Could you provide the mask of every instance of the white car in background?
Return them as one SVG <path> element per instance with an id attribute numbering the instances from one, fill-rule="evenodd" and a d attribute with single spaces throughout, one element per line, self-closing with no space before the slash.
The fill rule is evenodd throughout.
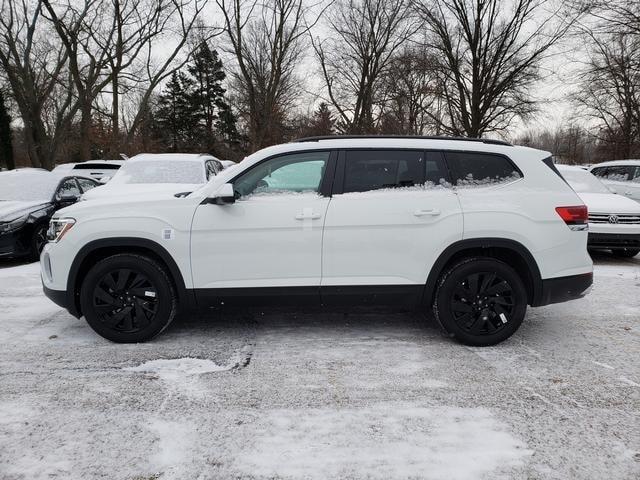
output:
<path id="1" fill-rule="evenodd" d="M 204 154 L 139 154 L 127 160 L 110 181 L 106 185 L 96 188 L 83 196 L 83 200 L 90 200 L 115 197 L 127 197 L 152 193 L 166 194 L 171 197 L 180 194 L 185 195 L 199 188 L 224 168 L 218 159 L 210 155 Z"/>
<path id="2" fill-rule="evenodd" d="M 79 175 L 92 178 L 102 183 L 108 182 L 116 173 L 120 167 L 124 164 L 124 160 L 93 160 L 79 163 L 67 163 L 56 166 L 53 171 L 58 173 L 69 172 L 70 175 Z"/>
<path id="3" fill-rule="evenodd" d="M 613 161 L 603 162 L 591 167 L 590 172 L 596 176 L 615 193 L 626 196 L 640 203 L 640 160 L 619 160 Z"/>
<path id="4" fill-rule="evenodd" d="M 592 174 L 578 167 L 556 165 L 563 176 L 587 206 L 588 210 L 589 226 L 588 249 L 610 249 L 614 255 L 625 257 L 633 257 L 640 253 L 640 203 L 614 193 Z"/>

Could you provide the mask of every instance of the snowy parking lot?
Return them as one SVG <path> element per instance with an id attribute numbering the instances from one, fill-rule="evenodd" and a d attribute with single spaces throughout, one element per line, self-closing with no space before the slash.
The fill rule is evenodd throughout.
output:
<path id="1" fill-rule="evenodd" d="M 511 339 L 492 348 L 468 348 L 448 340 L 418 315 L 368 311 L 310 312 L 275 311 L 202 316 L 175 321 L 164 334 L 148 344 L 118 345 L 105 340 L 42 296 L 38 264 L 4 263 L 0 267 L 0 479 L 273 479 L 387 478 L 430 479 L 524 478 L 529 479 L 640 479 L 640 257 L 623 261 L 604 254 L 597 256 L 593 292 L 581 300 L 529 310 L 525 323 Z"/>

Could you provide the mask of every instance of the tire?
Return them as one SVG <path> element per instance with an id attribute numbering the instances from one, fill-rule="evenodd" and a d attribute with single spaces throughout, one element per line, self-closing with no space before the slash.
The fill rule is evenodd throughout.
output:
<path id="1" fill-rule="evenodd" d="M 80 303 L 84 317 L 93 330 L 106 339 L 119 343 L 132 343 L 143 342 L 151 339 L 163 331 L 175 317 L 177 309 L 177 298 L 174 286 L 165 269 L 159 262 L 146 256 L 135 254 L 118 254 L 99 261 L 87 274 L 83 281 L 80 292 Z"/>
<path id="2" fill-rule="evenodd" d="M 640 249 L 632 249 L 626 248 L 624 249 L 616 249 L 612 250 L 613 255 L 618 257 L 627 258 L 632 258 L 639 254 L 640 253 Z"/>
<path id="3" fill-rule="evenodd" d="M 510 266 L 499 260 L 482 257 L 476 257 L 462 260 L 446 270 L 438 282 L 433 309 L 437 320 L 445 331 L 461 343 L 471 346 L 490 346 L 504 341 L 516 332 L 524 318 L 527 306 L 527 293 L 522 279 Z"/>
<path id="4" fill-rule="evenodd" d="M 30 244 L 30 252 L 29 257 L 34 261 L 38 261 L 42 250 L 47 241 L 46 237 L 48 226 L 47 224 L 40 224 L 35 226 L 33 232 Z"/>

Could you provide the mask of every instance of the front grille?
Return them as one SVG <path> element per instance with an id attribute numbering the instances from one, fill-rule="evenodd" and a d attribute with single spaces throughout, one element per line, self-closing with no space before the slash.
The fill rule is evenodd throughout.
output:
<path id="1" fill-rule="evenodd" d="M 610 224 L 640 224 L 640 215 L 620 214 L 605 214 L 593 213 L 589 215 L 589 223 Z"/>

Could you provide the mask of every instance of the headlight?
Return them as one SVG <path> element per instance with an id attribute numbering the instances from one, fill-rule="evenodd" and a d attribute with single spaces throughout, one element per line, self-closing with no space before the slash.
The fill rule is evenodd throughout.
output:
<path id="1" fill-rule="evenodd" d="M 11 220 L 7 222 L 0 222 L 0 234 L 7 233 L 14 231 L 22 227 L 27 220 L 30 214 L 27 214 L 15 219 Z"/>
<path id="2" fill-rule="evenodd" d="M 57 219 L 51 219 L 47 233 L 47 240 L 50 242 L 57 242 L 62 239 L 67 232 L 71 229 L 76 222 L 74 218 L 61 218 Z"/>

